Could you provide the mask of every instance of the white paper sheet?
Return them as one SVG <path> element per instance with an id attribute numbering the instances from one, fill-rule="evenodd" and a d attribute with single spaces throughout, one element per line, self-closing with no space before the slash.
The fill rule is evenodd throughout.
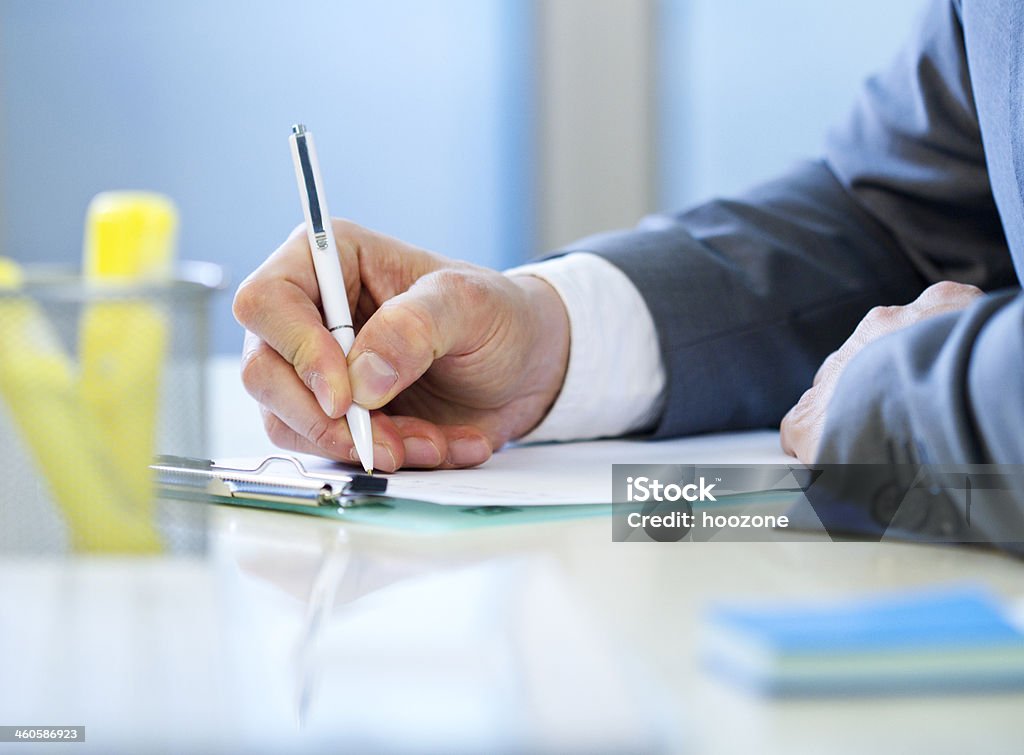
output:
<path id="1" fill-rule="evenodd" d="M 388 475 L 388 496 L 452 505 L 496 505 L 519 506 L 610 503 L 612 494 L 612 464 L 796 464 L 794 459 L 781 453 L 777 432 L 763 432 L 711 435 L 665 441 L 613 440 L 559 444 L 545 444 L 510 447 L 495 454 L 486 464 L 474 469 L 425 471 L 405 470 Z M 300 456 L 308 471 L 326 477 L 351 474 L 354 469 L 309 456 Z M 254 460 L 231 459 L 217 462 L 230 466 L 243 465 Z"/>

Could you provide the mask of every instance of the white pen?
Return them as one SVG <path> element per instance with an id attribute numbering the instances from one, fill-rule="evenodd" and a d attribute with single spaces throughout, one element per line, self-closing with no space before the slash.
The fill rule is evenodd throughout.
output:
<path id="1" fill-rule="evenodd" d="M 347 300 L 346 289 L 326 201 L 312 134 L 301 124 L 295 124 L 289 139 L 299 192 L 306 222 L 306 229 L 327 328 L 333 335 L 347 357 L 355 338 L 351 315 Z M 373 443 L 370 415 L 367 409 L 353 402 L 345 414 L 359 460 L 367 472 L 373 473 Z"/>

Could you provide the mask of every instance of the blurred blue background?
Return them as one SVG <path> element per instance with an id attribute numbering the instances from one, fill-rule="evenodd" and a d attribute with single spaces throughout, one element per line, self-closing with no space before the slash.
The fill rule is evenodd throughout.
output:
<path id="1" fill-rule="evenodd" d="M 733 193 L 780 172 L 797 160 L 819 156 L 826 130 L 848 112 L 865 77 L 887 65 L 902 45 L 926 3 L 922 0 L 858 0 L 855 4 L 814 0 L 661 0 L 656 35 L 659 52 L 658 205 L 663 208 L 677 208 L 710 196 Z"/>
<path id="2" fill-rule="evenodd" d="M 71 0 L 2 0 L 0 9 L 0 252 L 23 261 L 79 262 L 84 209 L 95 192 L 138 187 L 168 193 L 181 207 L 181 256 L 221 262 L 235 285 L 270 252 L 301 218 L 286 141 L 291 122 L 305 121 L 316 134 L 331 212 L 446 254 L 495 267 L 511 266 L 544 249 L 548 241 L 538 229 L 538 218 L 552 199 L 542 188 L 544 119 L 537 92 L 552 55 L 572 53 L 571 39 L 541 51 L 537 30 L 551 4 L 521 0 L 356 0 L 298 2 Z M 581 29 L 604 7 L 646 17 L 651 67 L 652 150 L 650 192 L 639 204 L 649 209 L 674 208 L 766 178 L 795 159 L 817 155 L 825 127 L 845 112 L 862 78 L 891 57 L 921 2 L 814 3 L 809 0 L 590 0 L 577 3 Z M 224 294 L 215 311 L 214 349 L 222 353 L 237 353 L 242 339 Z M 602 87 L 607 71 L 573 70 L 575 83 L 555 95 L 571 103 L 577 87 Z M 636 220 L 593 216 L 580 233 Z M 617 103 L 611 102 L 588 118 L 609 118 Z M 601 153 L 588 163 L 599 172 Z"/>
<path id="3" fill-rule="evenodd" d="M 530 239 L 529 142 L 533 120 L 529 85 L 531 28 L 529 8 L 513 0 L 246 2 L 242 0 L 96 0 L 92 2 L 4 0 L 0 5 L 0 90 L 3 94 L 2 149 L 2 250 L 17 259 L 79 262 L 84 212 L 93 194 L 110 188 L 144 188 L 168 193 L 181 209 L 181 255 L 225 264 L 235 285 L 275 248 L 302 218 L 287 140 L 292 122 L 304 122 L 315 132 L 330 211 L 423 246 L 497 267 L 524 256 Z M 220 352 L 240 350 L 241 332 L 229 313 L 229 295 L 217 302 L 213 347 Z"/>

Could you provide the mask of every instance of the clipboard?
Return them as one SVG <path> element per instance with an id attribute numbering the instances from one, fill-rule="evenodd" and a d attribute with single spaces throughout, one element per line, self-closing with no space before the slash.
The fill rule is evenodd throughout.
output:
<path id="1" fill-rule="evenodd" d="M 157 457 L 150 467 L 154 474 L 158 493 L 164 497 L 203 503 L 287 512 L 429 534 L 496 525 L 521 524 L 611 515 L 611 504 L 536 506 L 508 506 L 500 505 L 454 506 L 387 495 L 388 479 L 384 476 L 356 473 L 349 475 L 333 473 L 328 478 L 309 471 L 297 457 L 282 455 L 267 456 L 253 467 L 224 466 L 207 459 L 164 455 Z"/>
<path id="2" fill-rule="evenodd" d="M 252 468 L 222 466 L 209 459 L 159 455 L 150 467 L 157 477 L 157 484 L 161 493 L 225 500 L 235 504 L 310 513 L 322 509 L 328 511 L 373 503 L 387 490 L 387 479 L 364 474 L 325 478 L 310 473 L 298 458 L 290 456 L 268 456 Z M 281 465 L 289 467 L 290 475 L 275 474 L 275 468 Z"/>

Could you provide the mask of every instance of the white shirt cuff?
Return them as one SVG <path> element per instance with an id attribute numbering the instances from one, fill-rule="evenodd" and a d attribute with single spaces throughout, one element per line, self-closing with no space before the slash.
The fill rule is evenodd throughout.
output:
<path id="1" fill-rule="evenodd" d="M 618 436 L 651 428 L 660 414 L 664 400 L 666 376 L 653 319 L 642 297 L 628 277 L 611 263 L 594 254 L 580 252 L 507 270 L 507 276 L 530 275 L 543 279 L 557 291 L 568 313 L 571 339 L 567 372 L 561 392 L 544 420 L 519 442 L 562 441 Z"/>

